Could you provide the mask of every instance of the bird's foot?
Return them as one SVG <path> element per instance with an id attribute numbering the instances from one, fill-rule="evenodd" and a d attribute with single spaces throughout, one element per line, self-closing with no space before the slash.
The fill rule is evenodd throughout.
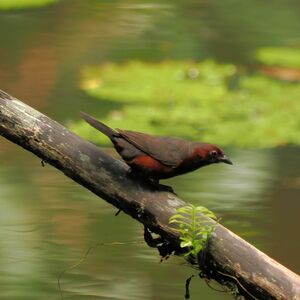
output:
<path id="1" fill-rule="evenodd" d="M 156 186 L 159 190 L 166 191 L 174 194 L 177 195 L 174 191 L 172 187 L 167 185 L 159 184 L 159 182 Z"/>
<path id="2" fill-rule="evenodd" d="M 162 191 L 166 191 L 172 193 L 177 196 L 177 194 L 176 194 L 171 186 L 161 184 L 157 181 L 150 180 L 152 186 L 156 189 Z"/>
<path id="3" fill-rule="evenodd" d="M 177 196 L 177 194 L 176 194 L 171 186 L 160 184 L 158 180 L 147 177 L 144 174 L 137 172 L 130 168 L 127 172 L 127 176 L 135 179 L 149 183 L 152 188 L 156 190 L 162 191 L 166 191 L 172 193 Z"/>

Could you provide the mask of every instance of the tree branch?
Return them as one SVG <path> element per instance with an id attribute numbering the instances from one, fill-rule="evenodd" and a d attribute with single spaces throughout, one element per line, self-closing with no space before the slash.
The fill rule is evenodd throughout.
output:
<path id="1" fill-rule="evenodd" d="M 165 191 L 158 191 L 146 183 L 131 177 L 127 174 L 128 167 L 122 162 L 113 158 L 94 145 L 82 139 L 61 125 L 6 93 L 0 90 L 0 134 L 15 143 L 35 154 L 44 161 L 52 165 L 77 182 L 116 207 L 122 210 L 143 224 L 153 232 L 158 233 L 163 241 L 173 250 L 180 250 L 178 234 L 170 226 L 168 221 L 178 208 L 187 204 L 173 194 Z M 283 299 L 300 300 L 300 277 L 272 259 L 221 225 L 217 225 L 201 263 L 201 269 L 206 278 L 213 279 L 230 288 L 234 287 L 247 299 Z"/>

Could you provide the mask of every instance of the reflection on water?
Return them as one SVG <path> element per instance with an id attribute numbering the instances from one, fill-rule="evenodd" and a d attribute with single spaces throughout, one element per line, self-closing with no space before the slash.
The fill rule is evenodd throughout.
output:
<path id="1" fill-rule="evenodd" d="M 214 165 L 201 170 L 201 173 L 190 173 L 184 180 L 186 183 L 184 195 L 195 202 L 203 202 L 208 206 L 223 211 L 230 211 L 235 210 L 239 211 L 243 207 L 247 207 L 254 210 L 259 208 L 259 200 L 272 182 L 272 176 L 270 176 L 273 166 L 273 162 L 270 150 L 260 151 L 255 151 L 245 150 L 230 154 L 234 163 L 233 167 L 226 165 Z M 196 186 L 195 181 L 199 181 Z M 187 184 L 191 182 L 190 186 Z"/>
<path id="2" fill-rule="evenodd" d="M 73 299 L 174 299 L 183 299 L 184 281 L 193 271 L 185 265 L 182 259 L 173 257 L 160 265 L 158 254 L 143 243 L 142 226 L 124 214 L 114 217 L 115 209 L 76 184 L 47 164 L 43 169 L 38 158 L 34 157 L 20 149 L 16 151 L 17 158 L 15 163 L 1 154 L 0 181 L 0 228 L 1 240 L 0 265 L 0 282 L 5 288 L 2 294 L 8 299 L 31 299 L 59 297 L 57 286 L 57 276 L 62 270 L 66 271 L 61 280 L 64 295 Z M 280 222 L 288 227 L 290 236 L 298 236 L 296 224 L 287 225 L 294 211 L 299 211 L 300 206 L 296 193 L 285 193 L 285 189 L 300 190 L 299 176 L 293 166 L 300 163 L 297 153 L 299 148 L 286 148 L 278 150 L 227 150 L 235 164 L 233 166 L 221 165 L 210 166 L 189 174 L 168 181 L 182 198 L 194 203 L 207 206 L 223 218 L 221 222 L 299 273 L 300 267 L 298 259 L 299 241 L 290 239 L 277 231 L 280 223 L 271 216 L 278 216 Z M 229 295 L 220 294 L 210 290 L 202 281 L 194 280 L 191 287 L 192 296 L 201 294 L 205 299 L 230 299 Z M 77 268 L 66 270 L 80 260 L 88 249 L 98 243 L 101 244 L 91 250 L 87 258 Z M 281 157 L 293 159 L 293 164 L 287 163 L 281 166 Z M 272 247 L 280 242 L 281 250 Z M 117 241 L 125 243 L 120 245 L 109 244 Z M 294 256 L 286 255 L 294 252 Z"/>

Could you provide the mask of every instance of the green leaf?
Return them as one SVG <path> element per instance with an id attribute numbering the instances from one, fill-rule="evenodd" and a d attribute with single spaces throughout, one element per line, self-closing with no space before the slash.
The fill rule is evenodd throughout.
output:
<path id="1" fill-rule="evenodd" d="M 180 247 L 183 248 L 192 246 L 192 245 L 191 241 L 183 241 L 180 243 Z"/>
<path id="2" fill-rule="evenodd" d="M 176 214 L 169 218 L 169 223 L 177 226 L 177 228 L 173 228 L 180 234 L 180 238 L 181 242 L 180 245 L 183 249 L 187 247 L 191 250 L 184 256 L 192 255 L 196 257 L 199 252 L 203 250 L 216 226 L 216 223 L 211 220 L 217 220 L 217 217 L 211 211 L 206 208 L 202 206 L 196 206 L 189 204 L 187 206 L 177 209 Z"/>
<path id="3" fill-rule="evenodd" d="M 194 249 L 196 254 L 198 254 L 203 248 L 204 247 L 200 244 L 198 244 L 194 247 L 196 248 Z"/>
<path id="4" fill-rule="evenodd" d="M 295 48 L 273 47 L 265 47 L 260 49 L 259 49 L 256 54 L 256 58 L 261 62 L 267 65 L 274 66 L 279 66 L 293 68 L 300 68 L 300 49 Z"/>

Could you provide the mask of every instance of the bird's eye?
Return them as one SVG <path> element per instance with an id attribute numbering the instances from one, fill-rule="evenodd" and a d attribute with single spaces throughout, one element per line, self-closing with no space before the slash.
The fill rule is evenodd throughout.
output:
<path id="1" fill-rule="evenodd" d="M 214 151 L 210 151 L 212 152 L 210 153 L 212 157 L 216 157 L 218 153 L 216 152 L 218 151 L 212 150 Z"/>

